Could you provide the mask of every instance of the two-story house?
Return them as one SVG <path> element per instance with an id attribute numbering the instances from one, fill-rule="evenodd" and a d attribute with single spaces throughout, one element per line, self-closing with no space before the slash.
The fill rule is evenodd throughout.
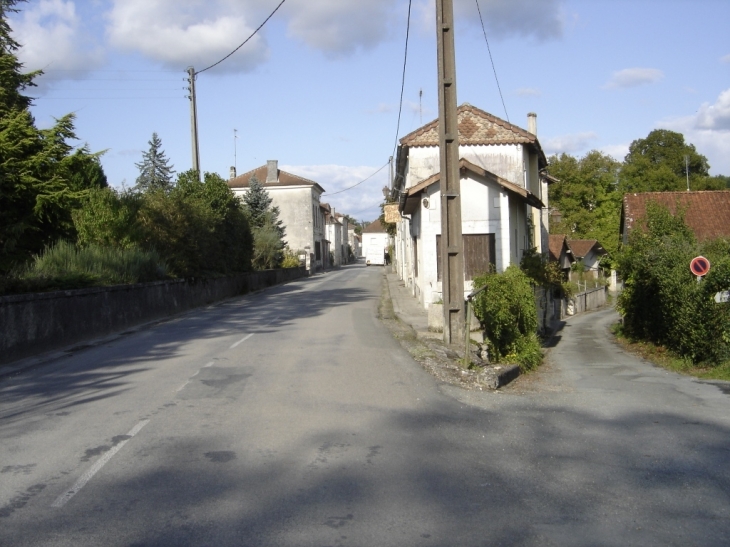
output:
<path id="1" fill-rule="evenodd" d="M 286 228 L 286 240 L 290 249 L 298 254 L 302 252 L 307 256 L 306 263 L 311 272 L 320 270 L 325 266 L 328 248 L 325 232 L 325 210 L 320 202 L 320 197 L 325 191 L 318 183 L 279 169 L 277 160 L 271 160 L 264 165 L 228 180 L 228 185 L 237 196 L 243 196 L 248 190 L 251 177 L 255 176 L 271 197 L 273 205 L 279 208 L 280 212 L 279 218 Z"/>
<path id="2" fill-rule="evenodd" d="M 551 180 L 540 172 L 547 167 L 547 161 L 536 135 L 536 115 L 528 115 L 528 131 L 468 104 L 458 107 L 458 116 L 462 228 L 464 248 L 465 292 L 471 291 L 472 278 L 491 269 L 500 273 L 511 264 L 519 264 L 524 252 L 533 246 L 540 252 L 548 252 L 547 185 Z M 441 222 L 440 167 L 438 119 L 401 138 L 396 163 L 396 177 L 393 194 L 398 196 L 401 219 L 398 223 L 395 247 L 397 272 L 425 307 L 441 299 Z"/>

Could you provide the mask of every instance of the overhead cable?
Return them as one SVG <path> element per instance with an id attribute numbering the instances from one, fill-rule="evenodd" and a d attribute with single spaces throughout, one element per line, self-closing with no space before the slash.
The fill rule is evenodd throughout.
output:
<path id="1" fill-rule="evenodd" d="M 323 195 L 332 196 L 352 189 L 356 187 L 365 182 L 373 177 L 387 166 L 389 165 L 390 161 L 388 161 L 376 171 L 372 174 L 366 178 L 354 185 L 339 191 L 338 192 L 328 193 L 325 192 Z"/>
<path id="2" fill-rule="evenodd" d="M 402 111 L 404 90 L 407 64 L 408 50 L 408 45 L 410 28 L 411 12 L 412 0 L 409 0 L 408 9 L 407 22 L 405 46 L 404 58 L 402 76 L 402 81 L 399 105 L 398 117 L 393 154 L 392 154 L 395 158 L 398 142 L 398 138 Z"/>
<path id="3" fill-rule="evenodd" d="M 216 66 L 224 61 L 230 57 L 235 53 L 257 34 L 260 29 L 264 26 L 279 9 L 283 5 L 286 0 L 282 0 L 278 5 L 273 11 L 249 37 L 245 40 L 237 47 L 227 55 L 215 63 L 199 71 L 194 72 L 196 75 L 206 71 Z"/>
<path id="4" fill-rule="evenodd" d="M 477 7 L 482 28 L 485 40 L 488 50 L 490 59 L 499 93 L 503 106 L 508 123 L 509 122 L 509 118 L 498 79 L 496 69 L 493 60 L 489 44 L 481 11 L 479 3 L 479 0 L 475 0 Z"/>

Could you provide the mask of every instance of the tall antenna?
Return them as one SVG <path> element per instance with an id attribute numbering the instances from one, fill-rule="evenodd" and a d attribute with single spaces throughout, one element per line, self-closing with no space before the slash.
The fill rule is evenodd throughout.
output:
<path id="1" fill-rule="evenodd" d="M 423 124 L 423 117 L 422 102 L 423 92 L 422 87 L 419 91 L 419 108 L 420 122 L 419 126 Z"/>
<path id="2" fill-rule="evenodd" d="M 237 129 L 234 128 L 233 132 L 234 134 L 234 138 L 233 136 L 234 142 L 234 169 L 238 170 L 237 169 L 237 142 L 236 142 L 238 138 L 237 135 Z"/>

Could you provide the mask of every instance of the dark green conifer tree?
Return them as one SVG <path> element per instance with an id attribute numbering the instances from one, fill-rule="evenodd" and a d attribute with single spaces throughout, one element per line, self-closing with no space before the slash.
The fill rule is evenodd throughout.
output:
<path id="1" fill-rule="evenodd" d="M 161 140 L 155 131 L 151 139 L 148 143 L 149 147 L 148 151 L 143 153 L 143 160 L 139 163 L 134 164 L 140 170 L 140 174 L 136 181 L 136 188 L 142 192 L 161 190 L 165 191 L 169 191 L 173 184 L 173 175 L 175 172 L 169 162 L 162 147 Z"/>

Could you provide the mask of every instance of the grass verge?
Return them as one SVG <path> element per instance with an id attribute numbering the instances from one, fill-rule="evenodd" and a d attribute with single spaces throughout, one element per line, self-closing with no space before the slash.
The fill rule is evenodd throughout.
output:
<path id="1" fill-rule="evenodd" d="M 675 372 L 703 379 L 721 380 L 730 381 L 730 360 L 715 366 L 694 365 L 688 360 L 680 357 L 665 348 L 646 341 L 639 341 L 631 339 L 624 334 L 621 325 L 617 323 L 611 329 L 617 340 L 624 349 L 649 361 L 654 364 Z"/>

